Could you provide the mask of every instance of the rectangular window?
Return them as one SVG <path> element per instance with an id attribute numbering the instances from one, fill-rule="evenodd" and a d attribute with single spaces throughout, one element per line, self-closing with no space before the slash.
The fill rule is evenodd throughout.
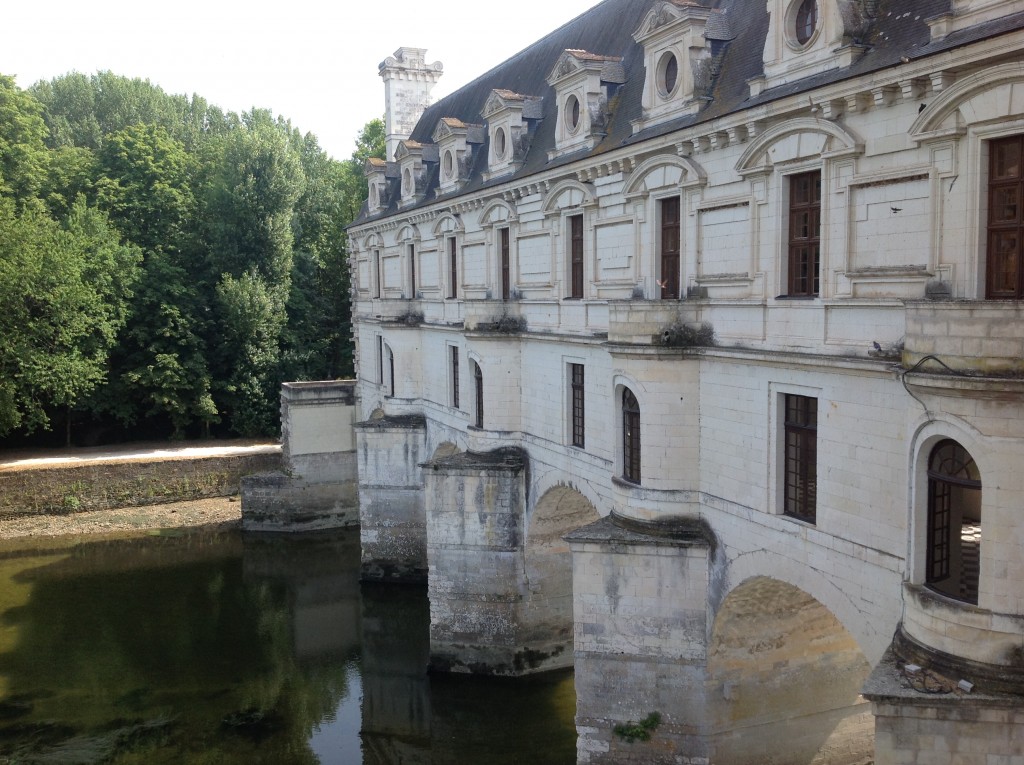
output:
<path id="1" fill-rule="evenodd" d="M 383 279 L 381 259 L 381 254 L 379 250 L 374 250 L 375 266 L 375 297 L 380 298 L 382 295 L 382 281 Z"/>
<path id="2" fill-rule="evenodd" d="M 572 445 L 579 448 L 585 448 L 585 409 L 584 386 L 584 365 L 575 363 L 569 363 L 571 394 L 571 433 Z"/>
<path id="3" fill-rule="evenodd" d="M 788 297 L 811 297 L 819 295 L 821 188 L 821 171 L 813 171 L 789 177 L 790 200 L 789 211 L 788 270 Z"/>
<path id="4" fill-rule="evenodd" d="M 458 267 L 457 244 L 455 236 L 448 238 L 449 270 L 449 289 L 448 298 L 453 299 L 458 298 L 458 292 L 457 288 L 458 282 Z"/>
<path id="5" fill-rule="evenodd" d="M 384 380 L 384 343 L 382 335 L 377 335 L 377 384 L 383 384 Z"/>
<path id="6" fill-rule="evenodd" d="M 803 395 L 784 394 L 784 470 L 783 513 L 813 524 L 816 520 L 816 501 L 817 399 Z"/>
<path id="7" fill-rule="evenodd" d="M 583 215 L 577 215 L 569 217 L 570 249 L 570 292 L 569 297 L 582 299 L 584 295 L 584 265 L 583 242 Z"/>
<path id="8" fill-rule="evenodd" d="M 410 291 L 409 296 L 410 299 L 415 299 L 417 290 L 416 273 L 416 259 L 415 244 L 409 244 L 407 248 L 409 264 Z"/>
<path id="9" fill-rule="evenodd" d="M 510 233 L 508 228 L 501 228 L 500 233 L 501 282 L 501 292 L 502 300 L 506 301 L 510 299 L 511 282 L 510 279 Z"/>
<path id="10" fill-rule="evenodd" d="M 987 281 L 986 296 L 990 299 L 1021 299 L 1024 295 L 1024 263 L 1022 263 L 1024 223 L 1022 215 L 1022 201 L 1024 197 L 1024 172 L 1021 167 L 1024 156 L 1024 136 L 1014 136 L 1009 138 L 992 141 L 989 146 L 988 218 L 987 225 Z"/>
<path id="11" fill-rule="evenodd" d="M 679 295 L 680 271 L 680 201 L 678 197 L 660 200 L 661 257 L 659 285 L 661 289 L 661 299 L 677 299 Z"/>
<path id="12" fill-rule="evenodd" d="M 473 375 L 475 392 L 476 417 L 475 424 L 477 428 L 484 428 L 484 393 L 482 371 L 479 364 L 471 361 L 471 370 Z"/>
<path id="13" fill-rule="evenodd" d="M 459 363 L 458 348 L 454 346 L 450 346 L 451 390 L 451 403 L 452 407 L 457 409 L 460 405 L 459 390 Z"/>

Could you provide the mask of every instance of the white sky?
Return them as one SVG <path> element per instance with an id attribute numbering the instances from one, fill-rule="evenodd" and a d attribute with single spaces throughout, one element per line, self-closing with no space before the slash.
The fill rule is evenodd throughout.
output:
<path id="1" fill-rule="evenodd" d="M 599 2 L 595 0 L 522 0 L 500 5 L 478 0 L 447 0 L 441 3 L 405 0 L 338 2 L 243 0 L 177 0 L 172 4 L 141 0 L 53 0 L 33 2 L 8 0 L 4 3 L 0 74 L 14 76 L 20 88 L 75 70 L 89 75 L 104 69 L 120 75 L 148 79 L 170 93 L 198 94 L 227 111 L 241 112 L 256 106 L 286 117 L 303 132 L 316 133 L 323 148 L 337 160 L 350 157 L 358 130 L 370 119 L 384 115 L 383 85 L 376 66 L 400 46 L 427 48 L 427 62 L 442 61 L 445 72 L 432 93 L 436 99 L 456 89 Z"/>

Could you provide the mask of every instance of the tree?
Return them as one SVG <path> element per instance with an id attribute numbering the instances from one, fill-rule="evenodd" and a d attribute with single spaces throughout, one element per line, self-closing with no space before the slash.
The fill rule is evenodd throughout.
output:
<path id="1" fill-rule="evenodd" d="M 0 200 L 0 304 L 5 308 L 0 314 L 0 435 L 20 427 L 27 432 L 48 426 L 50 408 L 71 408 L 104 381 L 108 353 L 127 317 L 127 304 L 141 254 L 134 247 L 123 245 L 103 215 L 79 199 L 63 226 L 47 216 L 37 201 L 18 214 L 10 200 Z"/>
<path id="2" fill-rule="evenodd" d="M 27 200 L 35 198 L 45 182 L 48 157 L 45 144 L 46 127 L 42 117 L 42 106 L 32 96 L 18 88 L 12 78 L 0 74 L 0 196 L 14 199 L 20 205 Z"/>

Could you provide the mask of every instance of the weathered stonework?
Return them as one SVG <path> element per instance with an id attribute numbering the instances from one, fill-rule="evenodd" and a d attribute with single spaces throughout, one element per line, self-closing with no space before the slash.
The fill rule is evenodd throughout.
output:
<path id="1" fill-rule="evenodd" d="M 393 416 L 368 420 L 357 424 L 355 428 L 358 445 L 362 578 L 368 581 L 425 582 L 427 577 L 427 531 L 421 462 L 427 459 L 425 419 L 419 416 Z"/>
<path id="2" fill-rule="evenodd" d="M 282 436 L 284 471 L 246 476 L 241 483 L 243 529 L 255 531 L 295 531 L 359 525 L 359 517 L 356 456 L 353 429 L 355 406 L 355 383 L 341 382 L 284 383 L 281 396 Z"/>
<path id="3" fill-rule="evenodd" d="M 564 665 L 564 656 L 569 646 L 565 636 L 530 629 L 525 562 L 523 553 L 529 468 L 526 454 L 516 448 L 485 453 L 461 453 L 426 463 L 427 531 L 431 617 L 431 667 L 436 670 L 501 675 L 520 675 Z"/>

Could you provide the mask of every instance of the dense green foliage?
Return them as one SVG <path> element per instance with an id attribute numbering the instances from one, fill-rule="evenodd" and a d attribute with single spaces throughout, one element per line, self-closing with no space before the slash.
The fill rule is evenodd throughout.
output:
<path id="1" fill-rule="evenodd" d="M 21 90 L 12 78 L 0 75 L 0 437 L 53 429 L 116 430 L 125 435 L 191 437 L 216 431 L 246 435 L 270 434 L 278 428 L 278 390 L 283 380 L 334 379 L 352 373 L 345 226 L 353 220 L 367 194 L 361 166 L 368 156 L 384 156 L 384 131 L 381 119 L 366 124 L 350 160 L 338 163 L 321 150 L 315 137 L 266 112 L 226 113 L 197 96 L 168 95 L 154 85 L 105 72 L 90 76 L 74 73 Z"/>

